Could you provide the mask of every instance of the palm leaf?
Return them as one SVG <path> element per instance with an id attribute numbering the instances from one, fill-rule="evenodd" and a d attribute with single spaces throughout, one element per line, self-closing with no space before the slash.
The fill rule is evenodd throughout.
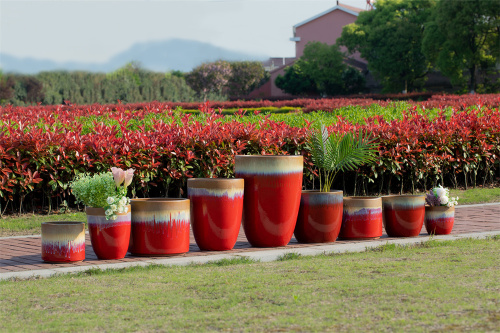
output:
<path id="1" fill-rule="evenodd" d="M 356 136 L 350 133 L 346 133 L 339 144 L 339 157 L 336 164 L 336 170 L 349 171 L 355 170 L 358 166 L 375 160 L 375 154 L 378 146 L 374 139 L 369 139 L 368 134 L 364 135 L 363 131 L 360 131 L 357 138 Z"/>

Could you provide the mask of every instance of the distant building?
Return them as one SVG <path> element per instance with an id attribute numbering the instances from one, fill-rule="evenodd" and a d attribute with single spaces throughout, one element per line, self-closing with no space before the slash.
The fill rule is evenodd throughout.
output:
<path id="1" fill-rule="evenodd" d="M 250 94 L 248 98 L 268 98 L 289 97 L 290 95 L 283 92 L 274 83 L 278 75 L 284 75 L 284 71 L 286 67 L 292 65 L 294 61 L 302 56 L 305 47 L 308 42 L 317 41 L 331 45 L 335 44 L 337 39 L 341 36 L 342 28 L 346 25 L 355 22 L 360 12 L 365 11 L 362 9 L 342 4 L 337 1 L 337 5 L 323 12 L 293 26 L 293 37 L 289 39 L 295 43 L 295 58 L 271 58 L 263 63 L 264 67 L 270 72 L 270 81 Z M 366 70 L 366 61 L 359 56 L 359 54 L 355 54 L 348 61 L 350 65 L 362 70 Z"/>

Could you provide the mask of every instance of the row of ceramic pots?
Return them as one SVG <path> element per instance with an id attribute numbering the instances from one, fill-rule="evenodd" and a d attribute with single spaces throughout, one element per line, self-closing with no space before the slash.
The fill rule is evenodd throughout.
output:
<path id="1" fill-rule="evenodd" d="M 99 259 L 119 259 L 124 257 L 128 251 L 136 255 L 167 255 L 189 252 L 189 232 L 191 224 L 196 242 L 201 250 L 230 250 L 235 245 L 242 221 L 245 234 L 250 244 L 257 247 L 274 247 L 287 245 L 294 233 L 299 242 L 334 242 L 338 236 L 348 239 L 381 237 L 383 220 L 388 236 L 415 236 L 419 234 L 424 220 L 424 196 L 398 196 L 379 198 L 343 198 L 342 191 L 325 192 L 302 191 L 303 156 L 268 156 L 236 156 L 235 163 L 236 179 L 188 179 L 188 199 L 133 199 L 127 213 L 119 214 L 117 220 L 107 221 L 104 216 L 104 210 L 99 208 L 87 208 L 87 217 L 92 247 Z M 85 240 L 82 226 L 74 223 L 62 224 L 48 223 L 42 226 L 42 258 L 47 261 L 67 261 L 67 254 L 75 253 L 75 258 L 84 258 Z M 74 229 L 73 236 L 69 237 L 70 228 Z"/>
<path id="2" fill-rule="evenodd" d="M 304 243 L 332 242 L 339 238 L 347 240 L 380 238 L 384 227 L 389 237 L 414 237 L 419 235 L 424 223 L 428 234 L 442 235 L 451 233 L 454 222 L 454 207 L 433 207 L 425 205 L 425 197 L 421 195 L 395 195 L 379 197 L 343 197 L 343 191 L 320 192 L 316 191 L 302 191 L 300 207 L 294 233 L 297 240 Z"/>

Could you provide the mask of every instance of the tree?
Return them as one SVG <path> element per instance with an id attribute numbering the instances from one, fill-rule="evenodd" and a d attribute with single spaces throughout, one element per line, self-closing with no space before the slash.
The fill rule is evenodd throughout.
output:
<path id="1" fill-rule="evenodd" d="M 262 84 L 269 77 L 261 62 L 255 61 L 241 61 L 239 62 L 231 62 L 231 76 L 228 83 L 228 93 L 231 98 L 236 98 L 244 96 Z"/>
<path id="2" fill-rule="evenodd" d="M 287 93 L 298 96 L 301 95 L 318 94 L 318 89 L 317 91 L 316 85 L 312 78 L 305 74 L 303 70 L 303 61 L 299 59 L 291 66 L 285 68 L 285 72 L 284 76 L 278 75 L 275 81 L 276 86 Z"/>
<path id="3" fill-rule="evenodd" d="M 463 84 L 468 80 L 468 87 L 471 92 L 476 90 L 480 68 L 486 69 L 494 67 L 500 59 L 500 2 L 491 0 L 472 0 L 468 1 L 440 0 L 435 9 L 431 19 L 426 26 L 423 43 L 423 49 L 428 58 L 435 62 L 438 69 L 445 75 L 450 77 L 455 84 Z"/>
<path id="4" fill-rule="evenodd" d="M 318 42 L 309 42 L 306 46 L 302 57 L 291 66 L 286 69 L 284 76 L 278 76 L 275 82 L 278 87 L 286 92 L 294 95 L 309 94 L 320 94 L 326 96 L 330 96 L 356 93 L 364 89 L 364 77 L 360 72 L 352 67 L 347 66 L 344 62 L 344 56 L 337 45 L 329 45 Z"/>
<path id="5" fill-rule="evenodd" d="M 376 9 L 360 13 L 356 22 L 343 27 L 342 35 L 336 42 L 347 47 L 350 54 L 359 51 L 362 57 L 368 61 L 368 67 L 381 82 L 386 90 L 391 91 L 413 90 L 426 75 L 430 67 L 430 63 L 425 56 L 421 48 L 424 30 L 424 25 L 435 3 L 435 0 L 378 0 L 376 4 Z"/>
<path id="6" fill-rule="evenodd" d="M 231 76 L 231 65 L 226 61 L 219 60 L 211 63 L 204 63 L 195 68 L 189 73 L 186 76 L 186 83 L 198 94 L 200 98 L 206 101 L 210 93 L 222 94 L 224 89 L 227 85 Z"/>

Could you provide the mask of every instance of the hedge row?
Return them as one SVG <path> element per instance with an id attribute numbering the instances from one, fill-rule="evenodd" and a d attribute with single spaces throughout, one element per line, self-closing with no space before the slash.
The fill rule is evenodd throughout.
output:
<path id="1" fill-rule="evenodd" d="M 0 138 L 0 199 L 3 209 L 14 210 L 45 210 L 52 205 L 66 200 L 73 205 L 68 185 L 77 173 L 106 171 L 113 166 L 137 169 L 132 188 L 132 196 L 185 196 L 186 179 L 190 177 L 233 177 L 234 155 L 239 154 L 304 154 L 305 187 L 313 189 L 316 171 L 303 145 L 312 124 L 300 129 L 265 117 L 255 124 L 248 124 L 234 120 L 227 122 L 218 121 L 224 116 L 204 106 L 204 121 L 193 120 L 187 113 L 180 120 L 167 122 L 153 116 L 164 111 L 149 104 L 134 111 L 121 106 L 117 111 L 108 106 L 44 108 L 40 107 L 0 108 L 2 119 Z M 438 183 L 450 186 L 477 184 L 494 181 L 500 170 L 500 112 L 494 109 L 476 108 L 466 112 L 454 113 L 448 119 L 443 115 L 431 120 L 428 116 L 409 111 L 402 119 L 388 121 L 379 116 L 368 118 L 365 124 L 356 124 L 345 121 L 338 122 L 328 129 L 341 132 L 367 129 L 379 140 L 378 162 L 361 167 L 357 172 L 341 175 L 334 186 L 345 190 L 349 194 L 360 194 L 423 190 Z M 82 135 L 82 125 L 79 120 L 83 115 L 87 117 L 106 115 L 120 125 L 108 125 L 95 120 L 92 132 Z M 129 127 L 136 118 L 152 117 L 148 126 Z M 170 118 L 179 117 L 174 112 L 169 111 Z"/>

